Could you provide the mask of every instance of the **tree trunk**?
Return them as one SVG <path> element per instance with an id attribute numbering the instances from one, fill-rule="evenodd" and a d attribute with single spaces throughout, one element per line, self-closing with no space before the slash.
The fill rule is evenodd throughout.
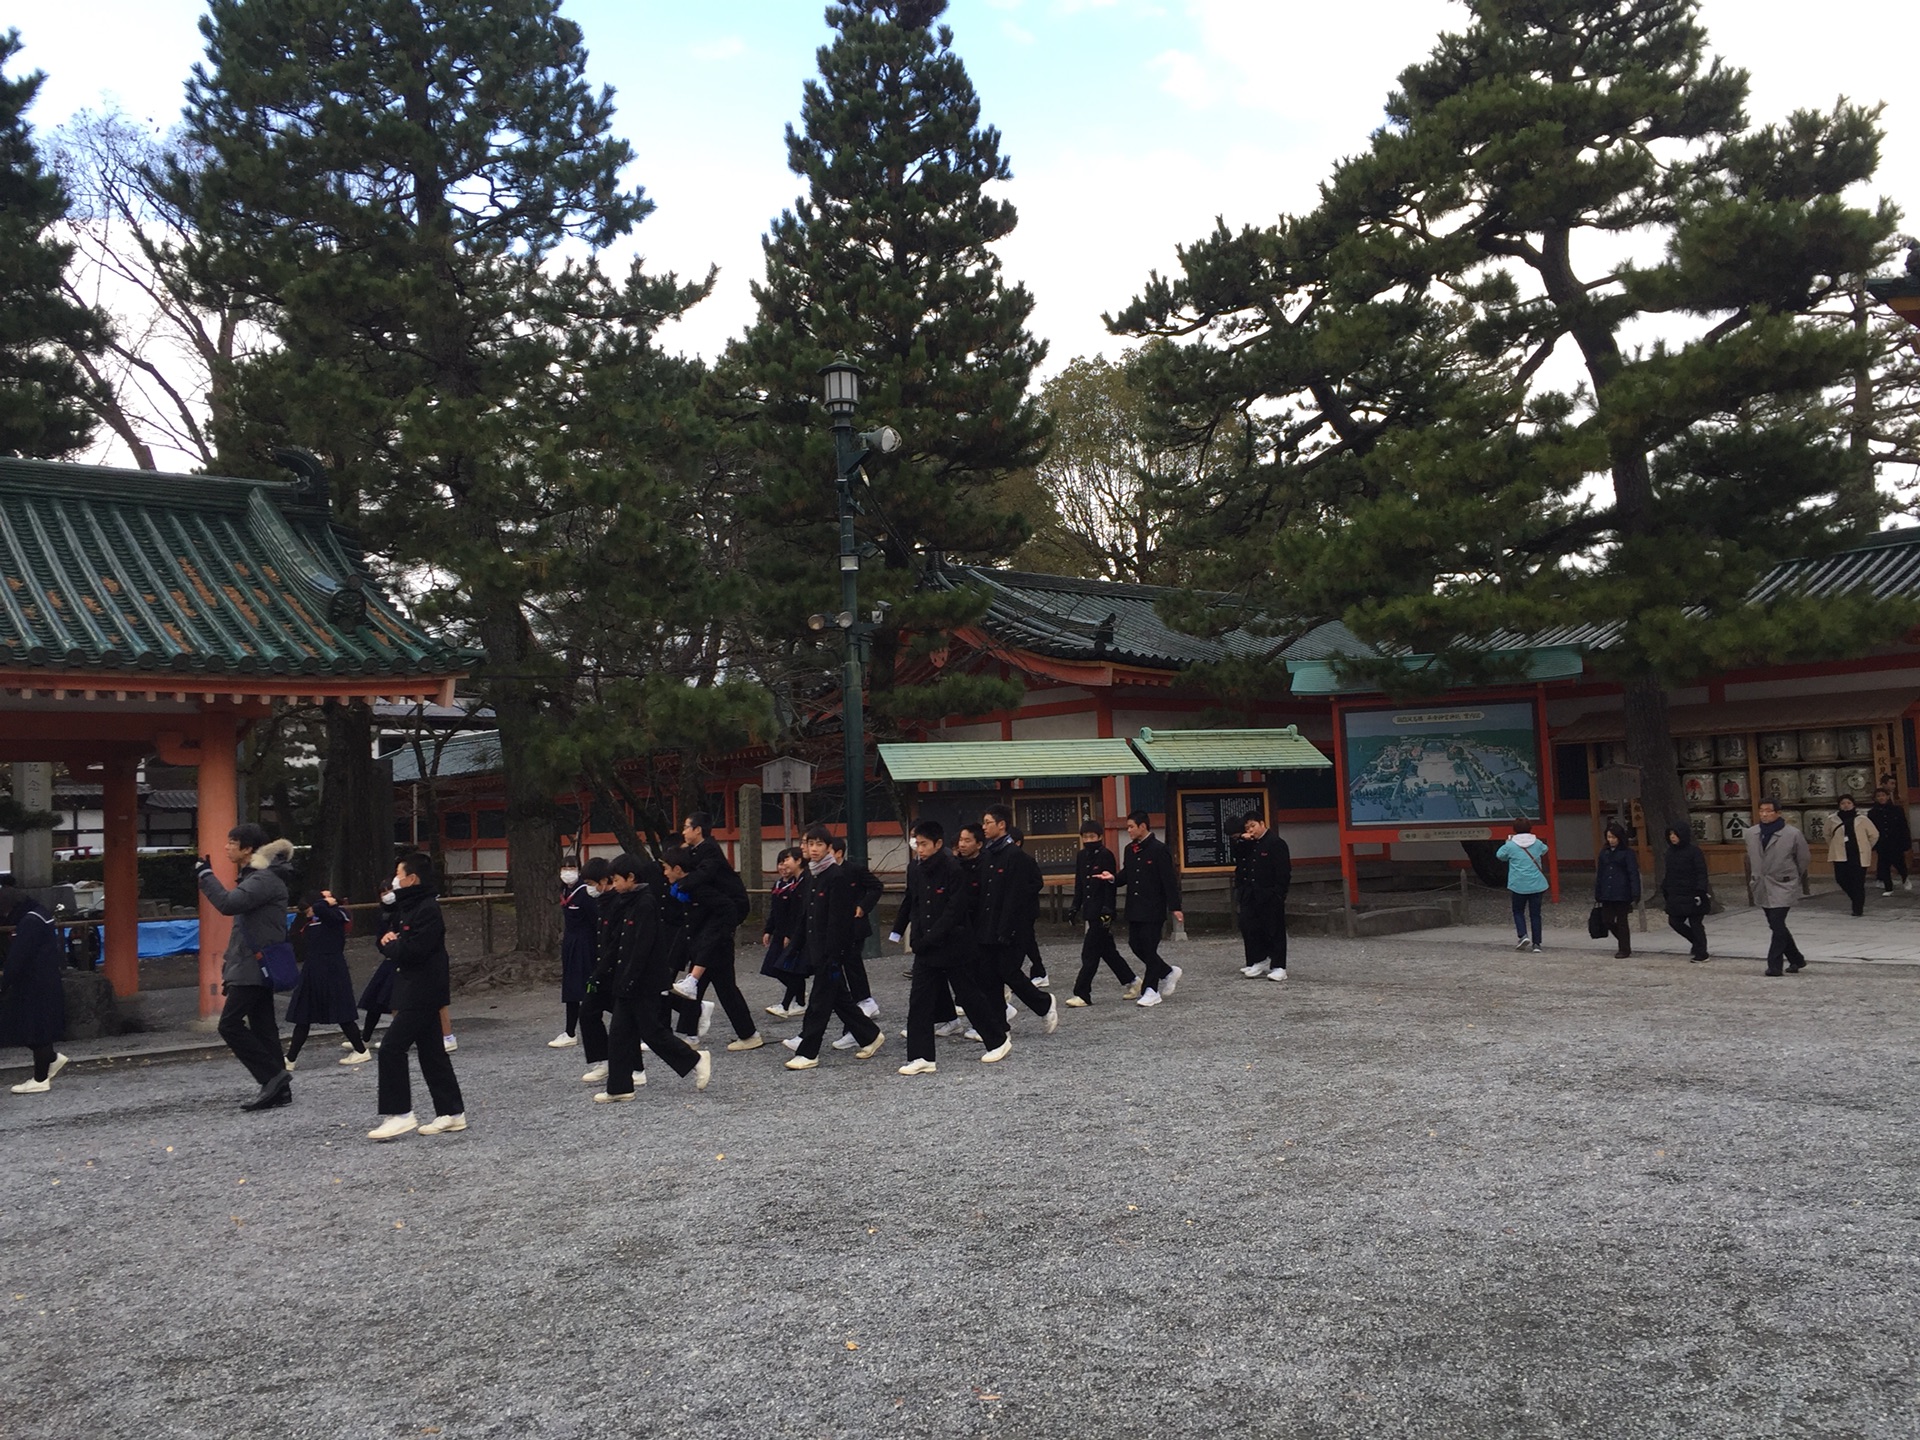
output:
<path id="1" fill-rule="evenodd" d="M 499 599 L 481 619 L 480 638 L 494 676 L 487 677 L 487 687 L 498 725 L 506 806 L 509 887 L 515 898 L 515 950 L 549 960 L 558 953 L 562 913 L 555 903 L 560 846 L 559 810 L 551 785 L 530 758 L 537 753 L 536 742 L 544 700 L 539 683 L 525 675 L 535 661 L 533 640 L 516 600 Z"/>
<path id="2" fill-rule="evenodd" d="M 379 894 L 392 872 L 392 794 L 381 795 L 377 784 L 378 770 L 373 760 L 372 713 L 365 701 L 324 703 L 326 746 L 315 829 L 312 873 L 339 897 L 366 902 Z"/>
<path id="3" fill-rule="evenodd" d="M 1655 679 L 1640 677 L 1627 680 L 1623 686 L 1626 741 L 1629 759 L 1641 771 L 1641 804 L 1649 834 L 1645 838 L 1654 862 L 1655 889 L 1665 872 L 1666 828 L 1673 827 L 1686 834 L 1690 825 L 1672 743 L 1666 691 Z"/>

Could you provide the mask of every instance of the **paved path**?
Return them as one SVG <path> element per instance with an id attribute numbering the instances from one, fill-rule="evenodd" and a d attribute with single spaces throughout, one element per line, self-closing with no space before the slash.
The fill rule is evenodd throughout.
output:
<path id="1" fill-rule="evenodd" d="M 242 1115 L 245 1078 L 226 1058 L 69 1072 L 43 1097 L 0 1095 L 1 1431 L 11 1440 L 66 1437 L 1016 1436 L 1351 1436 L 1912 1437 L 1920 1375 L 1920 1153 L 1911 1128 L 1920 1091 L 1920 975 L 1907 967 L 1821 966 L 1782 982 L 1737 967 L 1476 949 L 1429 935 L 1370 942 L 1302 941 L 1285 985 L 1241 980 L 1225 941 L 1179 946 L 1188 978 L 1155 1012 L 1119 1003 L 1111 984 L 1049 1037 L 1023 1019 L 1007 1063 L 982 1067 L 970 1047 L 943 1047 L 938 1076 L 901 1079 L 899 964 L 875 967 L 891 1039 L 879 1058 L 786 1073 L 778 1048 L 720 1057 L 705 1095 L 660 1072 L 631 1106 L 594 1107 L 575 1051 L 551 1052 L 552 1001 L 532 996 L 462 1008 L 459 1068 L 474 1126 L 466 1134 L 374 1146 L 368 1069 L 303 1068 L 290 1109 Z"/>

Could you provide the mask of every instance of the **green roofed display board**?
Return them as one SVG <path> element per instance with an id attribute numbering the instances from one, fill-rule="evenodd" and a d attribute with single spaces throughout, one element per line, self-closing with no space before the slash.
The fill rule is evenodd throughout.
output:
<path id="1" fill-rule="evenodd" d="M 1378 827 L 1468 826 L 1503 823 L 1516 816 L 1538 817 L 1543 813 L 1536 708 L 1526 701 L 1410 710 L 1356 710 L 1341 714 L 1347 823 L 1355 829 Z"/>

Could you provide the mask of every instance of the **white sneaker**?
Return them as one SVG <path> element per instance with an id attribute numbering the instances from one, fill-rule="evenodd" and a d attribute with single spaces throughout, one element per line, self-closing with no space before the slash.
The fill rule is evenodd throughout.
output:
<path id="1" fill-rule="evenodd" d="M 1279 967 L 1271 970 L 1271 972 L 1265 977 L 1271 981 L 1278 982 L 1285 981 L 1288 973 L 1285 967 Z"/>
<path id="2" fill-rule="evenodd" d="M 30 1094 L 45 1093 L 51 1089 L 50 1080 L 35 1080 L 30 1078 L 11 1087 L 11 1093 L 20 1094 Z"/>
<path id="3" fill-rule="evenodd" d="M 1058 1028 L 1062 1009 L 1056 997 L 1050 1004 L 1048 1010 L 1043 1018 L 1043 1025 L 1044 1033 L 1053 1034 Z"/>
<path id="4" fill-rule="evenodd" d="M 340 1043 L 340 1048 L 350 1050 L 354 1048 L 352 1041 L 343 1039 Z"/>
<path id="5" fill-rule="evenodd" d="M 1018 1017 L 1019 1011 L 1018 1007 L 1012 1003 L 1008 1003 L 1005 1008 L 1005 1015 L 1006 1021 L 1010 1024 Z"/>
<path id="6" fill-rule="evenodd" d="M 809 1058 L 796 1055 L 785 1063 L 785 1068 L 794 1071 L 803 1071 L 818 1067 L 820 1061 L 816 1058 Z"/>
<path id="7" fill-rule="evenodd" d="M 936 1073 L 937 1067 L 934 1061 L 923 1059 L 915 1059 L 898 1068 L 896 1073 L 903 1076 L 913 1076 Z"/>
<path id="8" fill-rule="evenodd" d="M 693 1073 L 696 1090 L 703 1091 L 708 1087 L 712 1075 L 713 1063 L 711 1052 L 701 1051 Z"/>
<path id="9" fill-rule="evenodd" d="M 370 1051 L 363 1050 L 350 1053 L 339 1060 L 338 1065 L 343 1066 L 355 1066 L 368 1063 L 374 1058 Z"/>
<path id="10" fill-rule="evenodd" d="M 368 1138 L 379 1141 L 394 1139 L 411 1132 L 419 1128 L 415 1115 L 410 1111 L 402 1115 L 385 1117 L 376 1128 L 368 1132 Z"/>
<path id="11" fill-rule="evenodd" d="M 857 1041 L 851 1032 L 844 1032 L 841 1036 L 834 1040 L 831 1048 L 838 1051 L 842 1051 L 855 1048 Z"/>
<path id="12" fill-rule="evenodd" d="M 790 1012 L 784 1003 L 764 1007 L 764 1012 L 771 1017 L 784 1019 L 790 1017 Z"/>
<path id="13" fill-rule="evenodd" d="M 1260 978 L 1268 974 L 1270 969 L 1270 963 L 1264 961 L 1241 968 L 1240 973 L 1247 978 Z"/>
<path id="14" fill-rule="evenodd" d="M 877 1019 L 880 1013 L 880 1007 L 878 1001 L 874 997 L 870 996 L 860 1001 L 858 1007 L 864 1015 L 871 1019 Z"/>
<path id="15" fill-rule="evenodd" d="M 1031 983 L 1037 988 L 1043 990 L 1050 989 L 1050 976 L 1044 974 L 1031 978 Z"/>
<path id="16" fill-rule="evenodd" d="M 452 1053 L 458 1050 L 457 1036 L 449 1034 L 443 1037 L 443 1047 L 446 1053 Z"/>
<path id="17" fill-rule="evenodd" d="M 966 1040 L 978 1043 L 983 1042 L 983 1036 L 975 1029 L 970 1026 L 964 1031 L 963 1036 Z"/>
<path id="18" fill-rule="evenodd" d="M 939 1037 L 946 1038 L 961 1034 L 969 1028 L 968 1022 L 963 1018 L 957 1018 L 934 1026 L 934 1034 Z"/>
<path id="19" fill-rule="evenodd" d="M 286 1072 L 293 1073 L 296 1069 L 297 1062 L 292 1059 L 285 1059 L 283 1062 Z"/>
<path id="20" fill-rule="evenodd" d="M 1077 995 L 1073 995 L 1065 1002 L 1069 1008 L 1088 1008 L 1091 1004 L 1091 1002 Z"/>
<path id="21" fill-rule="evenodd" d="M 59 1074 L 69 1063 L 69 1057 L 63 1053 L 56 1053 L 54 1060 L 50 1063 L 47 1076 L 49 1082 Z"/>
<path id="22" fill-rule="evenodd" d="M 605 1079 L 608 1073 L 608 1063 L 603 1061 L 592 1066 L 581 1076 L 582 1083 L 596 1083 Z"/>
<path id="23" fill-rule="evenodd" d="M 1162 996 L 1157 990 L 1149 989 L 1144 991 L 1135 1003 L 1141 1008 L 1150 1008 L 1162 1004 Z"/>
<path id="24" fill-rule="evenodd" d="M 856 1058 L 864 1059 L 870 1058 L 883 1047 L 885 1040 L 884 1032 L 879 1032 L 870 1044 L 858 1048 L 855 1052 Z"/>
<path id="25" fill-rule="evenodd" d="M 701 1012 L 695 1038 L 703 1038 L 708 1032 L 711 1026 L 716 1006 L 715 1002 L 709 1000 L 701 1002 Z"/>
<path id="26" fill-rule="evenodd" d="M 463 1112 L 458 1114 L 446 1116 L 438 1116 L 433 1120 L 419 1126 L 419 1133 L 423 1135 L 434 1135 L 464 1131 L 468 1126 Z"/>
<path id="27" fill-rule="evenodd" d="M 1011 1051 L 1011 1038 L 1010 1036 L 996 1048 L 986 1051 L 981 1057 L 982 1063 L 994 1063 L 1006 1057 Z"/>
<path id="28" fill-rule="evenodd" d="M 1177 965 L 1171 967 L 1169 974 L 1164 978 L 1159 987 L 1160 993 L 1163 998 L 1169 998 L 1174 994 L 1178 982 L 1184 973 L 1183 968 Z"/>
<path id="29" fill-rule="evenodd" d="M 1137 977 L 1123 988 L 1122 998 L 1130 1000 L 1137 999 L 1142 995 L 1143 981 Z"/>
<path id="30" fill-rule="evenodd" d="M 761 1048 L 765 1042 L 764 1037 L 756 1032 L 754 1035 L 727 1043 L 727 1049 L 731 1052 L 743 1052 Z"/>
<path id="31" fill-rule="evenodd" d="M 785 1038 L 781 1043 L 790 1050 L 797 1051 L 800 1044 L 801 1037 L 797 1036 L 794 1036 Z"/>
<path id="32" fill-rule="evenodd" d="M 595 1094 L 593 1098 L 595 1103 L 606 1104 L 630 1102 L 635 1099 L 636 1092 L 632 1091 L 618 1094 L 603 1091 Z"/>
<path id="33" fill-rule="evenodd" d="M 547 1043 L 548 1048 L 560 1049 L 575 1046 L 580 1043 L 577 1036 L 569 1034 L 563 1032 Z"/>

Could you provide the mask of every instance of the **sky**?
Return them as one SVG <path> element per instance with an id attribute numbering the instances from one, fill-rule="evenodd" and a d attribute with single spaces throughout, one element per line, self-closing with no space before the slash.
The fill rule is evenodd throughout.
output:
<path id="1" fill-rule="evenodd" d="M 1235 228 L 1306 208 L 1334 161 L 1363 147 L 1396 75 L 1466 15 L 1453 0 L 1377 0 L 1341 5 L 1319 0 L 952 0 L 946 19 L 1014 172 L 1004 192 L 1020 212 L 1019 229 L 998 248 L 1008 277 L 1024 282 L 1037 298 L 1032 327 L 1051 347 L 1045 370 L 1126 344 L 1107 332 L 1100 317 L 1128 303 L 1152 271 L 1176 268 L 1176 245 L 1202 237 L 1219 215 Z M 585 31 L 591 79 L 614 89 L 619 125 L 638 153 L 630 178 L 658 203 L 634 241 L 650 268 L 695 275 L 720 267 L 717 292 L 661 337 L 670 348 L 712 356 L 753 318 L 749 283 L 762 273 L 760 237 L 801 188 L 786 166 L 783 137 L 828 31 L 819 0 L 567 0 L 564 9 Z M 1878 189 L 1908 212 L 1907 230 L 1920 231 L 1920 3 L 1905 0 L 1705 0 L 1700 9 L 1716 53 L 1753 73 L 1750 113 L 1761 121 L 1847 97 L 1885 103 L 1886 140 Z M 199 0 L 15 0 L 10 19 L 26 46 L 17 63 L 49 73 L 31 121 L 42 128 L 107 101 L 165 126 L 178 116 L 183 81 L 200 53 Z"/>

